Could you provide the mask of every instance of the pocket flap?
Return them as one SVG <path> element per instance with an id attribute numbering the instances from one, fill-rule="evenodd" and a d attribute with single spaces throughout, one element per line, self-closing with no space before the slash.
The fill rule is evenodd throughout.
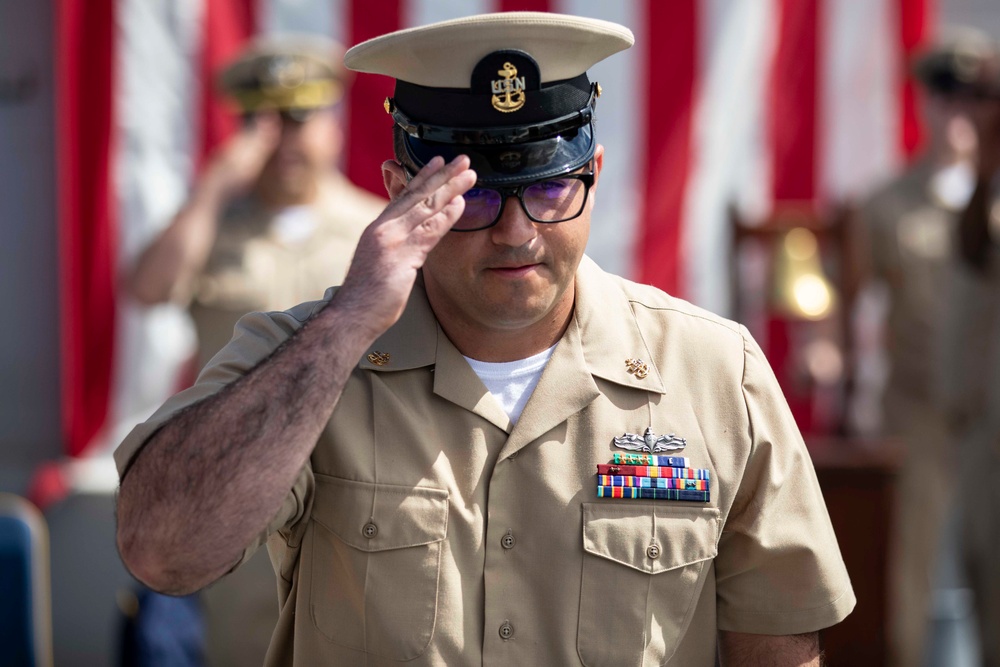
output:
<path id="1" fill-rule="evenodd" d="M 583 507 L 583 548 L 589 553 L 649 574 L 656 574 L 716 557 L 721 524 L 719 509 L 709 507 L 680 507 L 672 505 L 585 503 Z M 650 551 L 651 545 L 656 545 L 656 550 Z"/>
<path id="2" fill-rule="evenodd" d="M 362 551 L 373 552 L 430 544 L 444 540 L 447 534 L 449 496 L 447 490 L 424 487 L 409 487 L 353 481 L 315 473 L 316 484 L 312 515 L 315 521 L 336 535 L 345 543 Z"/>

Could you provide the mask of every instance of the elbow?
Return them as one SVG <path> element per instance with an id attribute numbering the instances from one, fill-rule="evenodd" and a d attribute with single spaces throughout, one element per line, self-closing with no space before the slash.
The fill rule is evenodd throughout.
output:
<path id="1" fill-rule="evenodd" d="M 173 596 L 184 596 L 197 592 L 212 582 L 200 577 L 192 570 L 172 562 L 162 557 L 151 548 L 140 549 L 125 543 L 119 532 L 118 545 L 120 557 L 126 569 L 135 579 L 156 592 Z"/>
<path id="2" fill-rule="evenodd" d="M 154 591 L 168 595 L 181 596 L 195 592 L 209 583 L 199 581 L 195 572 L 180 559 L 171 557 L 174 550 L 163 542 L 163 531 L 146 525 L 148 522 L 137 516 L 127 503 L 123 503 L 119 496 L 116 542 L 120 558 L 127 571 L 137 580 Z"/>
<path id="3" fill-rule="evenodd" d="M 123 563 L 126 569 L 134 578 L 147 587 L 159 593 L 170 595 L 181 596 L 196 592 L 198 588 L 171 575 L 168 569 L 154 557 L 150 557 L 125 548 L 119 542 L 119 552 Z"/>
<path id="4" fill-rule="evenodd" d="M 154 544 L 142 543 L 135 537 L 133 532 L 124 530 L 119 526 L 117 537 L 117 546 L 121 560 L 127 571 L 137 580 L 154 591 L 165 594 L 179 596 L 196 592 L 200 587 L 183 575 L 182 569 L 171 565 Z"/>

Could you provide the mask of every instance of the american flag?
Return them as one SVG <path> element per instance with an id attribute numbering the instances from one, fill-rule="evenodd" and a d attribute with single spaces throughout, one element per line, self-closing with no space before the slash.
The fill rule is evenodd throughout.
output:
<path id="1" fill-rule="evenodd" d="M 254 33 L 318 31 L 348 46 L 391 30 L 480 12 L 518 10 L 551 11 L 595 17 L 625 24 L 636 34 L 636 46 L 595 66 L 590 74 L 605 90 L 598 107 L 598 138 L 608 149 L 588 253 L 606 269 L 663 288 L 723 314 L 728 307 L 728 204 L 735 203 L 749 216 L 765 214 L 776 201 L 809 200 L 822 204 L 858 197 L 896 170 L 918 147 L 921 131 L 906 61 L 934 26 L 929 0 L 357 0 L 57 0 L 59 175 L 64 434 L 69 457 L 109 447 L 177 387 L 178 367 L 190 351 L 191 333 L 180 310 L 167 306 L 140 311 L 118 292 L 119 275 L 173 215 L 206 157 L 234 128 L 235 120 L 215 93 L 214 74 Z M 380 192 L 380 162 L 391 156 L 390 121 L 381 107 L 393 84 L 382 76 L 358 75 L 344 103 L 347 141 L 342 167 L 354 182 Z"/>

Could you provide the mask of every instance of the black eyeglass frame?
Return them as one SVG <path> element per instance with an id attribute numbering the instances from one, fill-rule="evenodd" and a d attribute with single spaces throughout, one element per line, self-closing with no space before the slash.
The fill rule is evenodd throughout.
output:
<path id="1" fill-rule="evenodd" d="M 502 199 L 497 214 L 491 222 L 483 226 L 470 229 L 457 229 L 453 227 L 450 231 L 455 232 L 474 232 L 488 229 L 496 225 L 502 216 L 509 198 L 514 197 L 518 200 L 525 215 L 533 222 L 543 224 L 556 224 L 573 220 L 581 216 L 586 207 L 589 193 L 595 182 L 595 171 L 565 174 L 542 179 L 516 186 L 502 187 L 484 186 L 479 188 L 478 183 L 470 189 L 490 190 L 498 193 Z M 585 187 L 584 196 L 578 211 L 574 215 L 556 220 L 542 220 L 535 217 L 529 212 L 523 198 L 524 189 L 547 182 L 566 179 L 573 179 L 582 181 Z M 414 177 L 409 168 L 404 166 L 404 170 L 408 181 Z"/>

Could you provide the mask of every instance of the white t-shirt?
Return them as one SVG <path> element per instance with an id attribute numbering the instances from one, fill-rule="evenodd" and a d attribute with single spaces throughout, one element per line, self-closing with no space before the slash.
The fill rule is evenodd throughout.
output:
<path id="1" fill-rule="evenodd" d="M 509 362 L 485 362 L 465 357 L 467 361 L 486 387 L 508 415 L 512 422 L 517 421 L 539 380 L 541 375 L 555 348 L 553 345 L 549 349 L 525 359 Z"/>

